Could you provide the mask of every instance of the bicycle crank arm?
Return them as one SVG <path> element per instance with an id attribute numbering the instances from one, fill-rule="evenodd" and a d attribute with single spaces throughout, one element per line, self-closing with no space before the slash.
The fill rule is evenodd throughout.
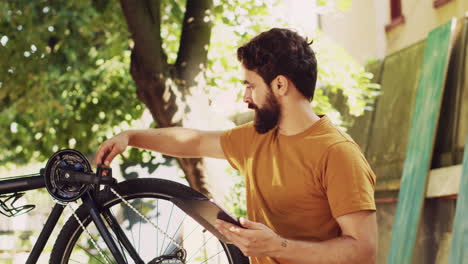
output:
<path id="1" fill-rule="evenodd" d="M 93 184 L 105 184 L 103 185 L 111 184 L 115 184 L 116 180 L 112 177 L 107 176 L 103 177 L 97 177 L 97 175 L 93 173 L 88 173 L 70 170 L 62 170 L 63 172 L 63 176 L 61 179 L 62 182 L 67 183 L 72 183 Z"/>

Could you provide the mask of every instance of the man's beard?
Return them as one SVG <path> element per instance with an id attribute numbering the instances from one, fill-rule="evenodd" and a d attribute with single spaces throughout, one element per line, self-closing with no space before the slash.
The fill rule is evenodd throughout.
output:
<path id="1" fill-rule="evenodd" d="M 261 108 L 251 102 L 248 107 L 255 110 L 254 123 L 254 127 L 256 131 L 260 134 L 264 134 L 274 128 L 278 123 L 280 117 L 281 111 L 281 106 L 271 92 L 269 92 L 266 99 L 266 104 Z"/>

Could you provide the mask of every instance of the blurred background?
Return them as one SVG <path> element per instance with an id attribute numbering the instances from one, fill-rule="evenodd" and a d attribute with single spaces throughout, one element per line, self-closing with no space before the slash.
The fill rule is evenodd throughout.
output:
<path id="1" fill-rule="evenodd" d="M 376 196 L 379 226 L 379 263 L 385 263 L 390 245 L 390 239 L 420 73 L 426 38 L 430 31 L 450 21 L 453 16 L 464 22 L 468 8 L 468 0 L 221 0 L 99 1 L 19 1 L 0 1 L 0 178 L 39 172 L 54 152 L 67 148 L 77 149 L 92 161 L 100 142 L 124 130 L 156 127 L 181 126 L 207 130 L 225 130 L 252 120 L 252 113 L 242 101 L 243 91 L 235 49 L 257 34 L 272 27 L 288 27 L 313 41 L 312 47 L 317 56 L 319 77 L 316 93 L 311 106 L 318 114 L 326 114 L 357 141 L 377 175 Z M 437 185 L 428 192 L 414 252 L 414 263 L 447 263 L 465 140 L 468 127 L 468 86 L 463 77 L 467 75 L 466 62 L 466 41 L 459 40 L 454 48 L 449 66 L 429 178 L 431 187 L 431 175 L 440 175 L 450 186 Z M 178 181 L 212 197 L 240 217 L 245 214 L 244 179 L 224 161 L 212 159 L 178 159 L 130 148 L 112 163 L 113 172 L 121 180 L 139 177 L 156 177 Z M 37 208 L 27 214 L 11 218 L 0 216 L 0 263 L 24 263 L 53 204 L 46 190 L 30 191 L 18 203 L 37 204 Z M 54 233 L 39 262 L 46 263 L 53 243 Z"/>

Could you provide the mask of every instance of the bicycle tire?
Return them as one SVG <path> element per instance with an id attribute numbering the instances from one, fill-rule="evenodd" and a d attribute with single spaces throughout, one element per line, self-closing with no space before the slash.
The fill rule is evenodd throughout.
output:
<path id="1" fill-rule="evenodd" d="M 131 201 L 135 199 L 150 199 L 151 202 L 156 199 L 169 202 L 170 198 L 197 198 L 205 197 L 204 195 L 187 186 L 175 182 L 162 179 L 148 178 L 140 178 L 125 181 L 113 186 L 113 189 L 125 199 Z M 51 253 L 50 263 L 57 264 L 69 263 L 71 254 L 78 240 L 83 233 L 83 230 L 72 214 L 63 227 L 58 236 Z M 238 264 L 248 264 L 249 260 L 242 253 L 238 248 L 230 244 L 225 244 L 215 238 L 216 241 L 221 245 L 227 260 L 221 263 Z M 122 201 L 110 191 L 101 191 L 96 196 L 96 203 L 102 208 L 111 208 Z M 81 205 L 75 213 L 85 227 L 92 221 L 87 206 Z M 159 204 L 158 205 L 156 217 L 160 217 Z M 130 232 L 133 226 L 130 224 Z M 85 250 L 85 254 L 91 254 Z M 206 261 L 201 263 L 211 263 Z M 140 241 L 137 246 L 140 247 Z M 129 217 L 128 223 L 131 222 Z M 209 232 L 205 230 L 201 232 Z M 164 248 L 164 241 L 162 246 Z M 163 253 L 168 249 L 166 248 Z"/>

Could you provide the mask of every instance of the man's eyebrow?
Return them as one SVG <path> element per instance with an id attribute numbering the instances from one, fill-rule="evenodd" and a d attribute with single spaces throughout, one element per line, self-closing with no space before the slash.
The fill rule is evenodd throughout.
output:
<path id="1" fill-rule="evenodd" d="M 241 82 L 246 85 L 250 85 L 252 83 L 248 82 L 250 81 L 244 80 Z"/>

